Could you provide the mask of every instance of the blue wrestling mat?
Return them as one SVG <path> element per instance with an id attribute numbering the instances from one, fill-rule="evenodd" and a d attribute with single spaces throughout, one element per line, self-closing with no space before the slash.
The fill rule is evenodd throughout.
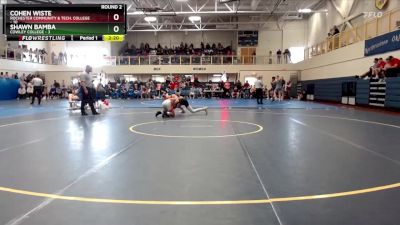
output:
<path id="1" fill-rule="evenodd" d="M 311 102 L 299 101 L 295 100 L 285 101 L 276 101 L 264 100 L 264 104 L 258 105 L 255 99 L 194 99 L 190 99 L 189 102 L 194 108 L 207 106 L 210 108 L 240 108 L 263 109 L 328 109 L 336 108 L 338 107 L 328 105 Z M 162 100 L 145 100 L 143 101 L 127 100 L 122 102 L 112 101 L 112 107 L 138 108 L 160 108 L 161 106 Z"/>
<path id="2" fill-rule="evenodd" d="M 287 101 L 274 101 L 264 100 L 264 105 L 258 105 L 255 99 L 190 99 L 189 102 L 194 108 L 199 107 L 207 106 L 214 109 L 225 108 L 232 109 L 236 108 L 261 109 L 337 109 L 336 106 L 318 103 L 293 100 Z M 62 114 L 69 108 L 69 104 L 67 100 L 43 100 L 40 106 L 36 105 L 30 106 L 30 101 L 24 100 L 19 101 L 15 100 L 8 101 L 0 101 L 0 118 L 9 118 L 17 116 L 24 116 L 32 114 L 38 114 L 55 112 L 59 112 Z M 111 109 L 122 109 L 127 108 L 131 109 L 138 108 L 144 109 L 145 108 L 161 108 L 162 100 L 119 100 L 111 99 L 110 101 Z"/>

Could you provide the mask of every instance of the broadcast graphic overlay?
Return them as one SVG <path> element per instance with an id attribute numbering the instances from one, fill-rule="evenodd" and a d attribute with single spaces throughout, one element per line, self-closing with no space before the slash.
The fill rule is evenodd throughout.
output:
<path id="1" fill-rule="evenodd" d="M 126 5 L 122 4 L 87 4 L 85 5 L 3 5 L 3 32 L 9 41 L 101 41 L 123 41 L 126 30 Z"/>

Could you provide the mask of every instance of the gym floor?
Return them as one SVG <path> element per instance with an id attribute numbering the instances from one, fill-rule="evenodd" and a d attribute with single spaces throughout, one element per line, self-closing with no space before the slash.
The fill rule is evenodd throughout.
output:
<path id="1" fill-rule="evenodd" d="M 137 224 L 142 225 L 261 225 L 298 225 L 361 224 L 398 225 L 400 220 L 400 114 L 379 112 L 308 102 L 289 101 L 283 102 L 268 102 L 260 107 L 252 100 L 190 100 L 193 106 L 209 105 L 208 116 L 203 111 L 196 114 L 176 112 L 177 116 L 171 120 L 153 117 L 161 101 L 111 101 L 112 108 L 101 112 L 101 115 L 81 117 L 79 111 L 68 110 L 66 101 L 55 100 L 46 102 L 39 106 L 30 106 L 28 101 L 0 102 L 0 225 L 111 225 Z"/>

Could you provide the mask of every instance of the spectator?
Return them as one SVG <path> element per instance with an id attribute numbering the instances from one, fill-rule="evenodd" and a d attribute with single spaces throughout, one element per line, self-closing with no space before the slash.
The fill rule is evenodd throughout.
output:
<path id="1" fill-rule="evenodd" d="M 250 98 L 250 85 L 246 79 L 244 86 L 243 84 L 244 99 L 245 98 Z"/>
<path id="2" fill-rule="evenodd" d="M 66 52 L 64 52 L 63 56 L 63 60 L 64 64 L 67 64 L 67 61 L 68 57 Z"/>
<path id="3" fill-rule="evenodd" d="M 268 60 L 269 64 L 272 64 L 272 51 L 269 51 L 269 62 Z"/>
<path id="4" fill-rule="evenodd" d="M 336 25 L 332 28 L 332 32 L 331 32 L 334 37 L 335 35 L 340 33 L 340 32 L 337 26 Z"/>
<path id="5" fill-rule="evenodd" d="M 35 62 L 39 63 L 39 51 L 37 47 L 34 51 L 34 54 L 35 56 L 33 61 L 37 61 Z"/>
<path id="6" fill-rule="evenodd" d="M 235 84 L 234 85 L 235 89 L 236 88 L 239 95 L 238 97 L 240 97 L 240 96 L 242 89 L 242 85 L 240 81 L 241 80 L 236 80 Z"/>
<path id="7" fill-rule="evenodd" d="M 281 64 L 281 58 L 282 52 L 279 48 L 276 54 L 277 54 L 277 63 L 280 64 Z"/>
<path id="8" fill-rule="evenodd" d="M 49 98 L 52 99 L 57 96 L 56 91 L 56 89 L 54 85 L 51 85 L 49 93 Z"/>
<path id="9" fill-rule="evenodd" d="M 46 51 L 44 47 L 41 51 L 41 63 L 45 63 L 46 61 L 47 52 Z"/>
<path id="10" fill-rule="evenodd" d="M 60 88 L 60 85 L 55 79 L 53 85 L 55 88 Z"/>
<path id="11" fill-rule="evenodd" d="M 277 76 L 276 80 L 275 84 L 276 82 L 275 91 L 275 100 L 282 101 L 283 99 L 283 81 L 281 77 Z"/>
<path id="12" fill-rule="evenodd" d="M 30 48 L 28 54 L 29 54 L 28 61 L 31 62 L 33 61 L 33 52 L 32 48 Z"/>
<path id="13" fill-rule="evenodd" d="M 230 91 L 231 85 L 228 78 L 227 78 L 225 82 L 223 84 L 222 88 L 224 92 L 224 96 L 222 97 L 226 98 L 230 98 L 231 96 Z"/>
<path id="14" fill-rule="evenodd" d="M 51 54 L 52 65 L 53 64 L 54 65 L 58 64 L 58 62 L 56 58 L 56 53 L 55 55 L 54 50 Z"/>
<path id="15" fill-rule="evenodd" d="M 10 42 L 9 44 L 8 42 L 7 49 L 7 57 L 11 59 L 13 59 L 15 55 L 15 50 L 11 48 Z"/>
<path id="16" fill-rule="evenodd" d="M 373 70 L 373 74 L 372 74 L 375 78 L 376 79 L 383 79 L 385 77 L 383 69 L 385 68 L 386 64 L 386 62 L 382 59 L 384 58 L 379 58 L 377 64 Z"/>
<path id="17" fill-rule="evenodd" d="M 19 77 L 20 83 L 25 83 L 26 77 L 26 76 L 24 72 L 23 75 Z"/>
<path id="18" fill-rule="evenodd" d="M 60 65 L 64 64 L 63 59 L 64 59 L 64 55 L 60 50 L 58 57 L 58 64 Z"/>
<path id="19" fill-rule="evenodd" d="M 31 99 L 33 96 L 34 91 L 33 86 L 31 82 L 30 81 L 27 85 L 27 94 L 29 99 Z"/>
<path id="20" fill-rule="evenodd" d="M 379 59 L 377 58 L 375 58 L 373 62 L 373 64 L 369 69 L 369 71 L 368 71 L 362 75 L 361 74 L 360 78 L 365 79 L 371 79 L 373 76 L 375 72 L 375 69 L 378 68 L 378 63 Z"/>
<path id="21" fill-rule="evenodd" d="M 389 56 L 386 60 L 386 64 L 384 68 L 383 69 L 385 72 L 386 77 L 395 77 L 400 76 L 400 61 L 399 59 L 392 56 Z"/>
<path id="22" fill-rule="evenodd" d="M 274 98 L 275 91 L 276 85 L 276 78 L 274 77 L 272 77 L 272 79 L 270 83 L 271 85 L 271 89 L 269 91 L 268 96 L 269 100 L 270 98 L 273 102 Z"/>
<path id="23" fill-rule="evenodd" d="M 287 95 L 288 99 L 291 99 L 291 96 L 292 84 L 291 80 L 289 80 L 286 85 L 285 91 L 286 93 L 286 97 Z"/>
<path id="24" fill-rule="evenodd" d="M 20 45 L 18 45 L 18 47 L 16 51 L 16 60 L 21 61 L 22 61 L 22 57 L 23 53 L 22 46 Z"/>
<path id="25" fill-rule="evenodd" d="M 27 47 L 28 46 L 23 46 L 22 49 L 22 60 L 24 61 L 28 61 L 30 60 L 26 57 L 29 56 L 29 51 Z"/>
<path id="26" fill-rule="evenodd" d="M 0 72 L 0 78 L 4 78 L 4 76 L 3 72 Z"/>
<path id="27" fill-rule="evenodd" d="M 283 54 L 284 56 L 284 60 L 286 64 L 289 63 L 291 63 L 291 54 L 289 50 L 290 49 L 285 49 Z"/>
<path id="28" fill-rule="evenodd" d="M 21 84 L 18 90 L 18 100 L 23 99 L 27 98 L 26 97 L 26 90 L 24 85 L 22 84 Z"/>

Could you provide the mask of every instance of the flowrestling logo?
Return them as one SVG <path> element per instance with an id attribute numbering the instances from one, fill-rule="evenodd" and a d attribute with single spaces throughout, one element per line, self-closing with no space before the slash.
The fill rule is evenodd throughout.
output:
<path id="1" fill-rule="evenodd" d="M 383 16 L 383 12 L 376 12 L 370 11 L 368 12 L 363 12 L 363 16 L 365 19 L 372 18 L 381 18 Z"/>

